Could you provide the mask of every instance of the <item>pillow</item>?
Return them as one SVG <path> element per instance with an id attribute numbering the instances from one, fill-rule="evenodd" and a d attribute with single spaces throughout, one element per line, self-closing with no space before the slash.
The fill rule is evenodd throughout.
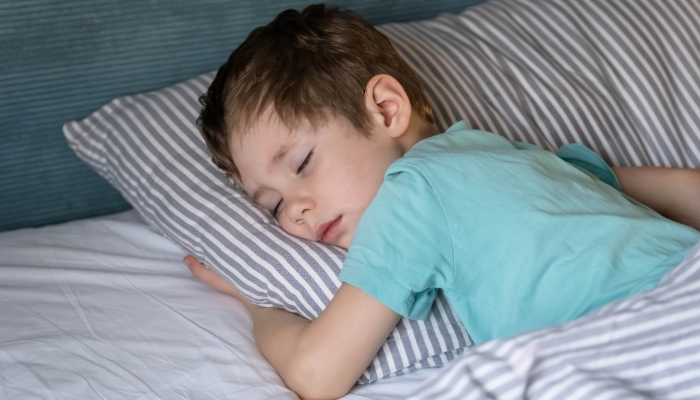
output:
<path id="1" fill-rule="evenodd" d="M 692 5 L 658 0 L 604 2 L 592 0 L 492 0 L 485 4 L 469 8 L 460 15 L 444 15 L 429 21 L 384 25 L 380 27 L 415 71 L 436 111 L 436 125 L 443 131 L 458 119 L 468 120 L 473 128 L 496 133 L 513 140 L 528 142 L 550 150 L 572 142 L 582 143 L 595 150 L 612 166 L 639 166 L 648 165 L 699 168 L 700 164 L 700 56 L 693 38 L 699 35 L 695 22 L 685 16 L 693 14 Z"/>
<path id="2" fill-rule="evenodd" d="M 553 150 L 566 143 L 581 142 L 592 148 L 612 165 L 700 166 L 698 64 L 685 20 L 681 6 L 648 0 L 621 5 L 569 0 L 533 1 L 502 0 L 470 8 L 460 15 L 443 15 L 433 20 L 379 26 L 414 69 L 435 109 L 437 126 L 443 130 L 462 118 L 472 126 Z M 228 279 L 256 304 L 278 307 L 312 319 L 321 312 L 339 285 L 337 278 L 345 253 L 340 249 L 291 237 L 281 230 L 271 214 L 257 206 L 215 168 L 194 123 L 200 109 L 196 98 L 205 91 L 214 74 L 207 74 L 162 90 L 116 99 L 82 121 L 67 122 L 63 132 L 76 153 L 116 187 L 148 223 Z M 430 366 L 441 365 L 472 343 L 444 297 L 439 296 L 427 321 L 401 320 L 359 382 L 365 382 Z M 674 23 L 662 24 L 659 19 L 674 19 Z M 651 14 L 662 3 L 661 12 Z"/>

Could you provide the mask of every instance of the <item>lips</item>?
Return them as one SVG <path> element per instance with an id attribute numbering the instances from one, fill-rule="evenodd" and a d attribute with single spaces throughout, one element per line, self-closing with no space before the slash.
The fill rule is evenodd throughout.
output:
<path id="1" fill-rule="evenodd" d="M 337 235 L 342 216 L 334 220 L 322 224 L 317 227 L 315 231 L 315 241 L 321 241 L 327 244 L 332 244 L 332 243 Z"/>

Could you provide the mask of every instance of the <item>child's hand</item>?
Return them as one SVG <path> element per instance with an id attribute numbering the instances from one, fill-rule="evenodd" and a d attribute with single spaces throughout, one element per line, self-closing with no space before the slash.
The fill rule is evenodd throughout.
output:
<path id="1" fill-rule="evenodd" d="M 273 365 L 289 388 L 294 391 L 302 398 L 338 398 L 347 393 L 363 373 L 400 319 L 399 315 L 368 294 L 351 285 L 343 283 L 324 311 L 313 322 L 299 316 L 277 308 L 257 306 L 251 303 L 230 283 L 189 254 L 183 260 L 195 278 L 220 291 L 236 298 L 245 304 L 251 314 L 256 342 L 264 357 Z"/>
<path id="2" fill-rule="evenodd" d="M 219 291 L 234 297 L 245 304 L 249 309 L 252 304 L 242 295 L 238 289 L 218 274 L 208 268 L 197 259 L 191 255 L 188 255 L 182 260 L 188 267 L 195 278 Z"/>

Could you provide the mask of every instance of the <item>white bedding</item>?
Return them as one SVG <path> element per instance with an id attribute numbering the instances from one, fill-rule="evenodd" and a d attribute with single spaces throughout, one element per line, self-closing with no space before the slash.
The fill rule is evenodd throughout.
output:
<path id="1" fill-rule="evenodd" d="M 123 213 L 40 228 L 0 233 L 0 399 L 82 399 L 95 398 L 118 399 L 297 399 L 258 351 L 254 343 L 250 318 L 240 303 L 195 281 L 181 261 L 184 252 L 147 226 L 133 210 Z M 429 369 L 355 388 L 346 399 L 400 399 L 411 393 L 434 370 Z"/>

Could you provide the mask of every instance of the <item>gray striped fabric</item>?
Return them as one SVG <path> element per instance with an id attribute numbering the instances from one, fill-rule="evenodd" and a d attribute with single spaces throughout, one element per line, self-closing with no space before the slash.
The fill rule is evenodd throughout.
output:
<path id="1" fill-rule="evenodd" d="M 564 399 L 700 399 L 700 243 L 691 252 L 680 266 L 670 272 L 655 290 L 608 305 L 596 313 L 565 325 L 534 332 L 504 341 L 492 341 L 468 350 L 466 354 L 429 379 L 410 399 L 414 400 L 425 399 Z"/>
<path id="2" fill-rule="evenodd" d="M 437 126 L 444 130 L 454 121 L 464 119 L 474 128 L 501 134 L 512 140 L 525 141 L 553 151 L 565 143 L 583 143 L 595 150 L 609 163 L 616 166 L 646 165 L 700 167 L 700 3 L 696 0 L 493 0 L 457 15 L 444 15 L 431 21 L 409 24 L 389 24 L 381 27 L 416 72 L 437 112 Z"/>
<path id="3" fill-rule="evenodd" d="M 700 166 L 698 79 L 697 1 L 524 1 L 504 0 L 470 8 L 460 16 L 447 15 L 428 21 L 379 26 L 415 70 L 436 110 L 437 125 L 442 129 L 463 118 L 473 126 L 553 150 L 570 141 L 586 143 L 613 165 Z M 346 253 L 339 249 L 294 238 L 281 231 L 270 214 L 256 206 L 216 170 L 193 123 L 198 111 L 197 96 L 205 90 L 213 75 L 208 74 L 160 91 L 116 99 L 83 121 L 66 123 L 63 130 L 74 151 L 114 185 L 151 225 L 222 274 L 256 304 L 279 307 L 313 320 L 326 305 L 339 285 L 336 277 Z M 423 367 L 443 365 L 472 342 L 443 296 L 438 298 L 427 321 L 401 321 L 359 382 L 367 383 L 386 376 L 403 374 Z"/>

